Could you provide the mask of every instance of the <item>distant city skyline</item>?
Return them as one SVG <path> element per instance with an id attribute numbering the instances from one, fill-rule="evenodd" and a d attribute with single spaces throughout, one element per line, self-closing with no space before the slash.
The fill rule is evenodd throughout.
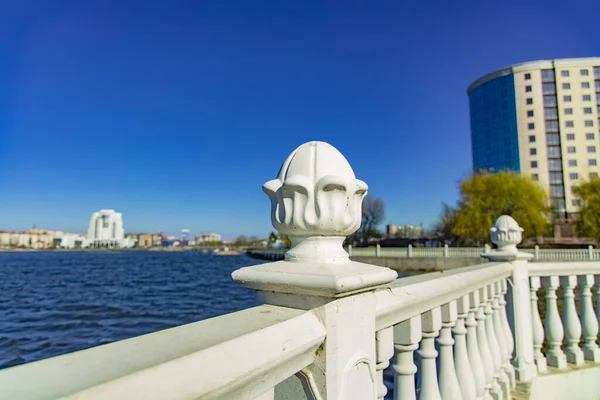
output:
<path id="1" fill-rule="evenodd" d="M 228 241 L 240 235 L 265 237 L 271 230 L 268 199 L 260 187 L 274 177 L 288 154 L 305 141 L 320 140 L 332 144 L 347 157 L 358 178 L 368 183 L 370 193 L 386 202 L 386 223 L 430 225 L 438 217 L 442 202 L 454 203 L 458 196 L 457 181 L 471 173 L 471 148 L 467 88 L 476 78 L 509 65 L 541 59 L 599 56 L 595 28 L 600 5 L 589 2 L 563 7 L 520 2 L 453 4 L 442 2 L 380 5 L 314 2 L 198 3 L 110 1 L 85 3 L 55 0 L 6 4 L 0 17 L 0 163 L 0 229 L 25 230 L 33 227 L 84 233 L 92 211 L 106 208 L 120 210 L 127 232 L 163 232 L 173 236 L 186 227 L 194 234 L 218 232 Z"/>

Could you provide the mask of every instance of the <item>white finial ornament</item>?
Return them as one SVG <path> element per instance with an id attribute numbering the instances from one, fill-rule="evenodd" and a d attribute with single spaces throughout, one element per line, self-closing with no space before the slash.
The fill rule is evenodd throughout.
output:
<path id="1" fill-rule="evenodd" d="M 498 246 L 498 251 L 512 252 L 516 253 L 518 251 L 516 246 L 522 241 L 522 234 L 523 230 L 511 216 L 505 215 L 501 215 L 496 221 L 494 225 L 490 230 L 491 238 L 492 242 Z"/>
<path id="2" fill-rule="evenodd" d="M 289 236 L 292 244 L 283 261 L 242 268 L 231 274 L 234 280 L 244 286 L 268 292 L 336 297 L 369 289 L 392 281 L 397 278 L 397 273 L 390 269 L 351 261 L 342 246 L 346 237 L 359 229 L 362 218 L 362 201 L 369 187 L 362 181 L 357 179 L 349 163 L 339 151 L 327 143 L 313 141 L 301 145 L 288 156 L 279 171 L 277 178 L 264 184 L 263 189 L 271 201 L 271 218 L 273 226 L 281 233 Z"/>
<path id="3" fill-rule="evenodd" d="M 271 201 L 271 220 L 273 225 L 280 233 L 289 235 L 293 247 L 286 255 L 286 260 L 313 259 L 326 259 L 332 262 L 342 262 L 348 260 L 348 255 L 343 251 L 342 246 L 345 237 L 352 234 L 360 227 L 362 215 L 361 211 L 362 201 L 367 192 L 368 186 L 362 181 L 356 179 L 353 170 L 342 154 L 332 146 L 323 142 L 307 142 L 293 151 L 283 164 L 276 179 L 269 181 L 262 186 Z"/>

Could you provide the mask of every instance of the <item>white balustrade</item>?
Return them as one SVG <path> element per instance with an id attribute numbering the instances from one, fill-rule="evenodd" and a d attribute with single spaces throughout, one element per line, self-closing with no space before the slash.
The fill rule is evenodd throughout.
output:
<path id="1" fill-rule="evenodd" d="M 465 323 L 469 313 L 470 307 L 469 296 L 465 295 L 457 300 L 457 316 L 456 323 L 452 331 L 454 338 L 454 358 L 456 373 L 460 387 L 463 400 L 473 400 L 477 399 L 477 389 L 473 372 L 469 359 L 469 355 L 466 336 L 468 332 Z"/>
<path id="2" fill-rule="evenodd" d="M 488 337 L 486 331 L 486 320 L 485 309 L 487 305 L 487 288 L 485 286 L 479 290 L 480 303 L 475 316 L 477 321 L 477 339 L 485 376 L 485 387 L 486 393 L 485 397 L 493 396 L 492 390 L 496 390 L 497 389 L 494 384 L 494 363 L 488 341 Z"/>
<path id="3" fill-rule="evenodd" d="M 457 312 L 457 306 L 456 301 L 452 301 L 441 307 L 442 315 L 442 327 L 437 342 L 439 346 L 439 387 L 441 394 L 443 400 L 458 400 L 462 399 L 462 393 L 457 377 L 453 349 L 455 342 L 452 335 L 452 329 L 455 325 L 458 317 Z"/>
<path id="4" fill-rule="evenodd" d="M 435 348 L 435 339 L 439 334 L 442 325 L 440 308 L 438 307 L 427 312 L 422 315 L 422 338 L 418 352 L 421 359 L 421 371 L 420 393 L 419 400 L 442 400 L 438 383 L 436 363 L 436 358 L 438 354 Z"/>
<path id="5" fill-rule="evenodd" d="M 394 373 L 394 398 L 397 400 L 416 400 L 415 374 L 418 370 L 414 362 L 414 352 L 419 348 L 419 344 L 422 338 L 422 325 L 421 316 L 419 315 L 394 326 L 394 336 L 395 360 L 392 365 L 392 369 Z"/>
<path id="6" fill-rule="evenodd" d="M 596 342 L 599 329 L 599 325 L 594 313 L 591 289 L 594 285 L 594 275 L 586 275 L 578 276 L 579 289 L 581 309 L 580 318 L 583 336 L 583 344 L 582 346 L 585 359 L 594 362 L 600 362 L 600 350 Z"/>
<path id="7" fill-rule="evenodd" d="M 559 286 L 559 277 L 555 276 L 542 278 L 543 285 L 546 290 L 546 315 L 544 323 L 545 334 L 549 347 L 546 357 L 548 365 L 561 369 L 566 368 L 566 357 L 561 349 L 564 333 L 562 323 L 558 309 L 556 291 Z"/>
<path id="8" fill-rule="evenodd" d="M 498 359 L 499 363 L 498 367 L 499 377 L 499 383 L 505 399 L 511 398 L 510 393 L 512 389 L 512 384 L 510 378 L 510 372 L 507 371 L 507 367 L 508 361 L 506 339 L 504 333 L 504 327 L 501 320 L 500 306 L 501 288 L 501 280 L 491 285 L 493 292 L 493 296 L 491 305 L 492 313 L 492 325 L 498 348 Z"/>
<path id="9" fill-rule="evenodd" d="M 575 299 L 574 290 L 577 285 L 577 277 L 573 275 L 565 276 L 560 278 L 564 291 L 564 296 L 563 317 L 562 321 L 565 333 L 566 345 L 564 351 L 568 362 L 572 364 L 579 365 L 583 364 L 584 360 L 583 353 L 579 346 L 579 342 L 581 337 L 581 327 L 575 306 Z"/>
<path id="10" fill-rule="evenodd" d="M 544 327 L 539 312 L 537 292 L 541 286 L 541 282 L 539 277 L 530 277 L 531 296 L 531 309 L 533 329 L 533 344 L 535 360 L 538 372 L 545 372 L 547 369 L 546 359 L 541 350 L 543 345 L 544 337 Z"/>
<path id="11" fill-rule="evenodd" d="M 499 311 L 499 322 L 501 326 L 500 329 L 503 329 L 503 336 L 505 347 L 505 352 L 503 368 L 509 380 L 511 388 L 516 388 L 516 379 L 514 367 L 511 363 L 514 350 L 514 341 L 512 331 L 507 317 L 506 308 L 507 303 L 505 297 L 507 293 L 508 279 L 503 280 L 499 281 L 499 295 L 498 299 Z"/>
<path id="12" fill-rule="evenodd" d="M 476 316 L 479 309 L 480 300 L 478 290 L 470 293 L 470 308 L 466 323 L 468 333 L 467 334 L 467 344 L 469 359 L 476 386 L 477 399 L 485 399 L 489 394 L 489 388 L 487 388 L 487 379 L 486 372 L 484 368 L 484 360 L 480 350 L 477 327 L 478 323 Z"/>
<path id="13" fill-rule="evenodd" d="M 390 365 L 389 360 L 394 354 L 394 338 L 393 327 L 390 327 L 383 329 L 376 332 L 376 352 L 377 362 L 376 366 L 377 380 L 377 398 L 383 400 L 387 392 L 387 388 L 384 383 L 384 370 Z"/>
<path id="14" fill-rule="evenodd" d="M 493 315 L 492 303 L 495 296 L 493 285 L 489 285 L 482 289 L 482 298 L 486 299 L 484 311 L 485 315 L 485 329 L 488 346 L 490 350 L 493 372 L 492 386 L 490 390 L 490 393 L 494 399 L 502 400 L 502 395 L 503 393 L 501 385 L 502 378 L 501 375 L 501 365 L 500 348 L 495 334 L 495 330 L 492 313 Z"/>

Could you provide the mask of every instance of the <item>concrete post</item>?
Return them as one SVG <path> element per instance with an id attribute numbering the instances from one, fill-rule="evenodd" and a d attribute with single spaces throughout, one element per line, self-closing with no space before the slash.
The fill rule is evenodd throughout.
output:
<path id="1" fill-rule="evenodd" d="M 594 246 L 590 245 L 588 247 L 588 256 L 589 260 L 592 260 L 593 258 L 593 247 Z"/>
<path id="2" fill-rule="evenodd" d="M 379 385 L 375 381 L 377 365 L 384 361 L 377 358 L 375 335 L 375 288 L 397 279 L 397 273 L 390 269 L 351 261 L 342 246 L 345 238 L 355 232 L 361 224 L 361 207 L 363 198 L 367 191 L 367 184 L 356 179 L 352 169 L 342 154 L 329 144 L 321 142 L 309 142 L 296 149 L 284 163 L 277 178 L 264 184 L 263 189 L 270 198 L 272 205 L 271 221 L 273 225 L 280 233 L 289 235 L 292 245 L 282 261 L 242 268 L 233 272 L 232 278 L 242 286 L 257 289 L 257 299 L 263 303 L 313 311 L 320 319 L 327 332 L 323 349 L 308 369 L 315 382 L 315 387 L 305 388 L 299 378 L 288 379 L 278 385 L 277 390 L 284 397 L 300 391 L 308 398 L 321 398 L 329 400 L 358 399 L 376 399 Z M 339 191 L 345 191 L 345 200 L 340 203 Z M 307 393 L 306 390 L 314 390 L 320 393 Z"/>
<path id="3" fill-rule="evenodd" d="M 534 259 L 537 260 L 539 259 L 539 246 L 537 245 L 535 245 L 534 250 Z"/>
<path id="4" fill-rule="evenodd" d="M 448 244 L 444 244 L 443 255 L 445 257 L 449 257 L 449 251 Z"/>
<path id="5" fill-rule="evenodd" d="M 380 257 L 381 256 L 380 252 L 381 248 L 380 249 L 380 244 L 377 244 L 376 247 L 376 257 Z"/>
<path id="6" fill-rule="evenodd" d="M 521 242 L 523 230 L 511 216 L 501 216 L 490 230 L 493 243 L 497 245 L 497 249 L 482 256 L 493 262 L 509 262 L 514 266 L 508 289 L 506 311 L 515 345 L 514 352 L 511 356 L 511 362 L 515 370 L 516 380 L 521 381 L 529 381 L 538 374 L 534 359 L 532 318 L 530 304 L 530 287 L 528 269 L 528 260 L 532 258 L 531 254 L 518 251 L 517 244 Z"/>
<path id="7" fill-rule="evenodd" d="M 349 256 L 352 256 L 352 249 L 353 249 L 352 245 L 348 245 L 347 251 Z"/>
<path id="8" fill-rule="evenodd" d="M 407 255 L 410 259 L 412 256 L 412 245 L 410 244 L 408 244 L 407 251 Z"/>

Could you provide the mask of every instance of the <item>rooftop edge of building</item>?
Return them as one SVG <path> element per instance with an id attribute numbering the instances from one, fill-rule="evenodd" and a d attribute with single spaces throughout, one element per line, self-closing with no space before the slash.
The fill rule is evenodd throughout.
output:
<path id="1" fill-rule="evenodd" d="M 520 72 L 524 72 L 542 69 L 554 69 L 557 67 L 566 67 L 589 66 L 592 64 L 597 64 L 593 66 L 600 66 L 600 57 L 587 57 L 585 58 L 568 58 L 549 60 L 540 60 L 515 64 L 503 68 L 487 74 L 474 81 L 467 89 L 467 95 L 470 95 L 474 89 L 484 83 L 496 78 L 501 77 Z"/>

